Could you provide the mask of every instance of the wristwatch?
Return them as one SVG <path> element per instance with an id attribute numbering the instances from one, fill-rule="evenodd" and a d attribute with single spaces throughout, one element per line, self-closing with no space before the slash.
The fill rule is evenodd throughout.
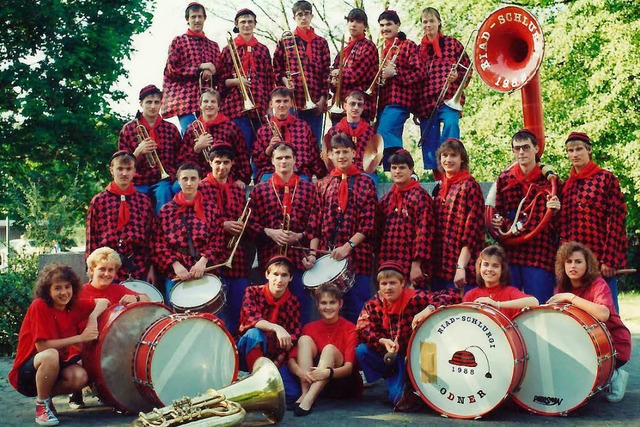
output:
<path id="1" fill-rule="evenodd" d="M 356 245 L 353 241 L 349 240 L 348 242 L 349 246 L 353 249 L 357 246 Z"/>

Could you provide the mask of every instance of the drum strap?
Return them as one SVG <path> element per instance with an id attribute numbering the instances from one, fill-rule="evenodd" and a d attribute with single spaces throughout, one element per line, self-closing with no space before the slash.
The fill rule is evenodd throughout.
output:
<path id="1" fill-rule="evenodd" d="M 337 236 L 338 232 L 342 225 L 344 218 L 344 211 L 339 211 L 339 212 L 336 218 L 336 225 L 333 229 L 329 243 L 329 247 L 335 247 L 336 245 Z M 355 184 L 355 179 L 356 175 L 352 175 L 348 177 L 348 194 L 352 194 Z M 347 209 L 348 207 L 348 201 L 347 203 Z"/>
<path id="2" fill-rule="evenodd" d="M 130 258 L 134 256 L 134 254 L 133 253 L 128 256 L 125 255 L 121 253 L 122 244 L 123 240 L 119 238 L 118 245 L 118 250 L 119 248 L 118 254 L 120 258 L 122 266 L 130 273 L 133 273 L 136 269 Z"/>
<path id="3" fill-rule="evenodd" d="M 186 220 L 184 214 L 181 214 L 181 218 L 185 226 L 187 237 L 189 251 L 189 255 L 191 255 L 196 260 L 200 259 L 200 255 L 196 249 L 194 243 L 189 225 Z"/>

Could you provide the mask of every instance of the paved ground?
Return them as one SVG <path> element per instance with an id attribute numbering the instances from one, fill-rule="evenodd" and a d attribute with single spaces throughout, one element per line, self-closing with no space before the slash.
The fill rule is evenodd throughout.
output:
<path id="1" fill-rule="evenodd" d="M 555 418 L 531 415 L 509 401 L 485 417 L 483 422 L 483 426 L 540 426 L 544 425 L 573 426 L 640 426 L 640 324 L 632 324 L 634 347 L 632 360 L 625 368 L 630 374 L 627 392 L 623 401 L 617 404 L 608 403 L 601 394 L 594 396 L 587 405 L 567 417 Z M 417 414 L 399 414 L 391 412 L 391 405 L 385 401 L 386 390 L 383 382 L 378 382 L 371 388 L 366 390 L 362 401 L 353 401 L 321 400 L 316 406 L 312 414 L 304 418 L 294 417 L 289 411 L 280 425 L 284 427 L 291 426 L 330 426 L 334 427 L 423 425 L 427 423 L 446 426 L 460 425 L 466 421 L 444 418 L 429 409 Z M 34 406 L 33 399 L 23 397 L 8 384 L 6 377 L 13 360 L 0 357 L 0 426 L 27 426 L 34 425 Z M 66 398 L 58 397 L 54 401 L 59 412 L 59 417 L 62 425 L 71 426 L 102 426 L 115 427 L 127 426 L 136 418 L 115 413 L 111 409 L 101 406 L 95 398 L 87 399 L 88 408 L 80 411 L 74 411 L 67 408 Z M 261 424 L 259 417 L 253 415 L 248 419 L 252 425 Z M 620 311 L 625 312 L 624 304 Z"/>

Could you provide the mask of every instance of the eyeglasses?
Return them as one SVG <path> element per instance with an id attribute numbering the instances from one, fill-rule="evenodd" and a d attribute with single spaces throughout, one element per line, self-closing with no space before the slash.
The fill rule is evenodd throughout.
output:
<path id="1" fill-rule="evenodd" d="M 294 15 L 294 17 L 299 19 L 312 16 L 312 12 L 308 11 L 304 11 L 306 12 L 299 12 Z"/>
<path id="2" fill-rule="evenodd" d="M 512 147 L 512 151 L 515 153 L 517 153 L 521 151 L 524 152 L 528 152 L 532 149 L 532 145 L 528 144 L 525 145 L 515 146 Z"/>
<path id="3" fill-rule="evenodd" d="M 351 101 L 347 103 L 348 106 L 353 107 L 362 107 L 364 106 L 364 102 L 359 102 Z"/>

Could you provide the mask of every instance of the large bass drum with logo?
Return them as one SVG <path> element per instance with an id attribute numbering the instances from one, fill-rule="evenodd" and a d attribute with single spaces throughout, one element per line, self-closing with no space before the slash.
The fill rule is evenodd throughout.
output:
<path id="1" fill-rule="evenodd" d="M 409 376 L 413 385 L 427 405 L 443 415 L 454 418 L 469 419 L 479 418 L 494 409 L 512 393 L 520 384 L 527 362 L 527 353 L 525 343 L 518 329 L 504 314 L 490 306 L 473 303 L 465 303 L 456 305 L 441 307 L 423 320 L 415 329 L 408 345 L 407 356 L 407 365 Z"/>

